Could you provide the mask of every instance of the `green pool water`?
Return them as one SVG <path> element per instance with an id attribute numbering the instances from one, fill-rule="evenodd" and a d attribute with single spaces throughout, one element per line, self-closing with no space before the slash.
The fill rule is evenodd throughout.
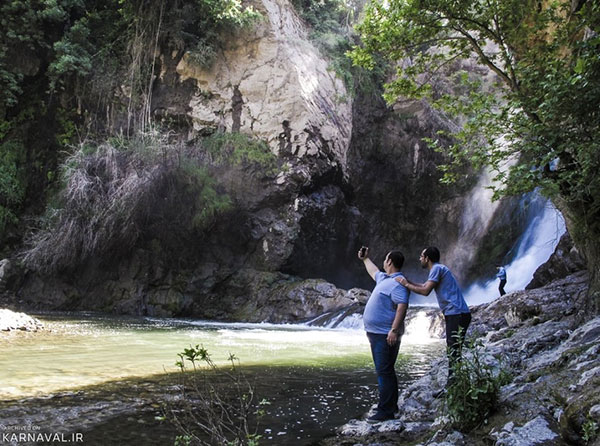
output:
<path id="1" fill-rule="evenodd" d="M 184 320 L 120 317 L 85 314 L 38 314 L 46 329 L 37 333 L 7 333 L 0 338 L 0 423 L 7 428 L 32 424 L 42 431 L 84 432 L 86 444 L 138 444 L 142 437 L 144 444 L 172 444 L 176 433 L 173 427 L 155 422 L 170 383 L 177 374 L 177 353 L 190 346 L 200 345 L 207 349 L 217 364 L 224 365 L 230 354 L 234 354 L 255 384 L 257 392 L 271 401 L 262 429 L 262 444 L 305 444 L 329 434 L 350 418 L 361 416 L 376 400 L 376 380 L 365 333 L 356 329 L 330 330 L 299 325 L 245 324 Z M 426 372 L 432 357 L 442 354 L 442 344 L 422 337 L 404 339 L 397 367 L 400 384 L 407 385 Z M 102 407 L 96 414 L 94 407 Z"/>

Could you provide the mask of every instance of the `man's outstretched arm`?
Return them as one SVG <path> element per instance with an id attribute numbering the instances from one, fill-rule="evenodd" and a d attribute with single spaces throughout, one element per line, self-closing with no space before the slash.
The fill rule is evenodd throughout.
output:
<path id="1" fill-rule="evenodd" d="M 429 280 L 423 284 L 419 284 L 408 281 L 405 277 L 399 276 L 395 280 L 404 286 L 410 291 L 414 292 L 418 294 L 426 296 L 430 294 L 437 284 L 435 281 Z"/>

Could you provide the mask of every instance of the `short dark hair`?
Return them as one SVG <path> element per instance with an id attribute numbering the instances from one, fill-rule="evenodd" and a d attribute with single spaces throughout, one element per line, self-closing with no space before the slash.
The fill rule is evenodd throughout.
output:
<path id="1" fill-rule="evenodd" d="M 424 257 L 426 257 L 430 259 L 433 263 L 435 263 L 439 262 L 440 258 L 440 252 L 438 248 L 436 247 L 429 247 L 424 250 Z"/>
<path id="2" fill-rule="evenodd" d="M 403 253 L 397 250 L 394 250 L 389 252 L 388 257 L 391 261 L 395 268 L 400 269 L 402 268 L 405 259 Z"/>

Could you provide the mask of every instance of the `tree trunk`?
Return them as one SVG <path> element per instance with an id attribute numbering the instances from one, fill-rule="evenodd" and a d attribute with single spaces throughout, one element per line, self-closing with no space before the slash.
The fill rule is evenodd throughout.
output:
<path id="1" fill-rule="evenodd" d="M 585 260 L 589 275 L 589 290 L 583 301 L 579 304 L 580 311 L 578 316 L 581 321 L 586 321 L 600 314 L 600 235 L 594 229 L 589 227 L 578 217 L 581 211 L 562 199 L 554 199 L 554 203 L 564 216 L 567 228 L 572 238 L 575 245 Z"/>

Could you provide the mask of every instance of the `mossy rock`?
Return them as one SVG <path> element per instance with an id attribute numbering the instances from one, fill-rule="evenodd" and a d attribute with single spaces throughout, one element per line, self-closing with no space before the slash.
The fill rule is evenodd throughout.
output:
<path id="1" fill-rule="evenodd" d="M 562 438 L 570 443 L 577 444 L 583 444 L 582 436 L 584 424 L 589 421 L 589 412 L 592 407 L 600 404 L 600 377 L 595 377 L 588 382 L 577 398 L 569 403 L 565 409 L 564 413 L 560 420 L 560 429 Z"/>

